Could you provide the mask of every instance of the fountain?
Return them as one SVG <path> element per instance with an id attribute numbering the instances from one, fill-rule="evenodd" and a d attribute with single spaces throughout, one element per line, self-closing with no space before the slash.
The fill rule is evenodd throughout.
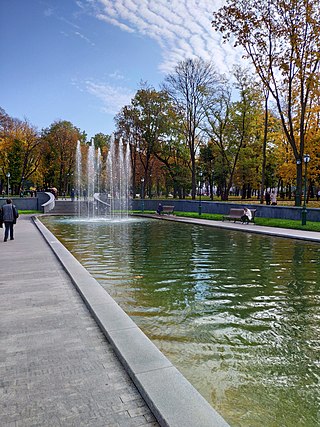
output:
<path id="1" fill-rule="evenodd" d="M 76 152 L 76 191 L 78 203 L 77 210 L 77 216 L 81 218 L 88 218 L 92 219 L 104 217 L 109 219 L 122 218 L 128 218 L 128 214 L 130 207 L 129 199 L 131 175 L 130 160 L 130 148 L 122 139 L 117 140 L 112 136 L 108 153 L 106 160 L 104 161 L 100 148 L 96 149 L 93 144 L 87 147 L 86 153 L 83 153 L 84 149 L 78 140 Z M 84 155 L 82 154 L 86 154 L 87 159 L 86 163 L 83 161 Z"/>

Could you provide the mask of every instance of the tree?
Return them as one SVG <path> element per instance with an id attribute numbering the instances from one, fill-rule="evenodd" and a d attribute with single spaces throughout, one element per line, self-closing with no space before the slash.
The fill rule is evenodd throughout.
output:
<path id="1" fill-rule="evenodd" d="M 155 152 L 157 145 L 161 139 L 165 138 L 169 128 L 168 124 L 171 116 L 170 112 L 173 108 L 167 93 L 164 91 L 156 91 L 154 88 L 144 85 L 136 94 L 132 101 L 132 105 L 125 107 L 122 111 L 116 118 L 118 129 L 117 133 L 126 137 L 131 143 L 131 149 L 135 148 L 135 153 L 131 155 L 134 162 L 132 170 L 136 171 L 137 155 L 143 168 L 142 177 L 144 179 L 143 192 L 148 188 L 151 188 L 151 183 L 152 171 L 155 158 Z M 134 147 L 131 142 L 134 142 Z"/>
<path id="2" fill-rule="evenodd" d="M 41 140 L 38 132 L 36 128 L 26 121 L 22 121 L 18 119 L 9 117 L 2 108 L 0 111 L 0 149 L 1 153 L 0 160 L 0 168 L 4 178 L 8 171 L 11 175 L 11 182 L 14 190 L 17 194 L 22 187 L 24 180 L 29 180 L 34 178 L 39 166 L 42 154 L 41 149 Z"/>
<path id="3" fill-rule="evenodd" d="M 235 86 L 239 94 L 239 100 L 231 102 L 231 91 L 227 84 L 221 85 L 216 91 L 205 111 L 207 120 L 206 125 L 204 129 L 210 139 L 216 146 L 218 150 L 218 157 L 215 162 L 217 167 L 215 174 L 219 182 L 219 192 L 223 200 L 228 200 L 228 196 L 231 188 L 234 183 L 234 179 L 238 162 L 241 157 L 241 153 L 245 148 L 248 152 L 250 146 L 257 140 L 255 133 L 257 116 L 261 113 L 261 94 L 248 72 L 237 67 L 234 74 L 236 79 Z"/>
<path id="4" fill-rule="evenodd" d="M 43 130 L 42 138 L 45 144 L 44 157 L 44 168 L 45 172 L 44 181 L 47 186 L 53 186 L 57 187 L 60 194 L 64 191 L 65 192 L 72 181 L 73 177 L 72 176 L 75 169 L 75 157 L 77 142 L 82 137 L 80 131 L 71 122 L 65 121 L 56 121 L 48 128 Z"/>
<path id="5" fill-rule="evenodd" d="M 101 152 L 107 155 L 110 145 L 111 136 L 101 133 L 97 133 L 93 138 L 93 140 L 95 148 L 96 149 L 100 148 Z"/>
<path id="6" fill-rule="evenodd" d="M 262 0 L 258 2 L 251 0 L 228 0 L 226 5 L 213 14 L 213 26 L 224 34 L 225 39 L 235 38 L 235 45 L 240 45 L 245 51 L 247 56 L 252 62 L 258 75 L 263 83 L 275 100 L 285 136 L 292 149 L 296 163 L 296 174 L 297 192 L 296 205 L 301 205 L 302 175 L 302 160 L 305 148 L 305 137 L 309 125 L 308 116 L 314 102 L 312 94 L 318 92 L 319 84 L 320 44 L 320 10 L 318 0 Z"/>
<path id="7" fill-rule="evenodd" d="M 165 79 L 163 86 L 176 105 L 178 110 L 184 117 L 184 135 L 189 148 L 192 180 L 192 198 L 195 199 L 196 193 L 196 156 L 198 149 L 200 140 L 199 136 L 201 132 L 201 124 L 205 116 L 206 106 L 209 101 L 209 95 L 214 89 L 218 79 L 217 74 L 212 64 L 201 59 L 188 59 L 179 63 L 176 67 L 174 73 L 168 75 Z"/>
<path id="8" fill-rule="evenodd" d="M 173 189 L 173 197 L 184 198 L 188 190 L 190 190 L 190 159 L 188 150 L 185 144 L 184 139 L 178 129 L 173 125 L 170 133 L 167 137 L 159 141 L 156 147 L 155 154 L 156 158 L 163 164 L 168 175 L 167 178 L 167 184 L 170 178 Z"/>
<path id="9" fill-rule="evenodd" d="M 209 188 L 210 199 L 213 200 L 214 192 L 214 179 L 215 161 L 214 148 L 214 144 L 211 140 L 206 143 L 208 144 L 203 144 L 200 148 L 199 162 L 201 165 L 201 169 L 203 173 L 203 177 L 204 181 L 208 184 Z"/>
<path id="10" fill-rule="evenodd" d="M 139 142 L 141 137 L 141 131 L 139 125 L 138 115 L 138 111 L 131 105 L 122 108 L 121 110 L 115 117 L 116 126 L 117 130 L 116 134 L 118 138 L 122 138 L 129 143 L 131 160 L 132 182 L 132 193 L 134 198 L 136 197 L 137 189 L 137 175 L 138 153 Z"/>

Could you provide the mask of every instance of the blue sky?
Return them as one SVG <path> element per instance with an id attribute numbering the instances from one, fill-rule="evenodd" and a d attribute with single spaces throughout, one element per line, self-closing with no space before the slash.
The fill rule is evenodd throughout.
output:
<path id="1" fill-rule="evenodd" d="M 239 53 L 230 45 L 222 44 L 220 35 L 214 32 L 210 24 L 213 10 L 223 5 L 224 0 L 72 0 L 0 0 L 0 48 L 1 54 L 0 77 L 0 105 L 10 116 L 25 119 L 40 130 L 49 126 L 56 120 L 67 120 L 88 134 L 88 139 L 100 132 L 109 134 L 114 131 L 114 116 L 124 105 L 128 105 L 143 80 L 158 89 L 166 74 L 173 71 L 179 61 L 192 57 L 200 57 L 206 60 L 212 60 L 219 72 L 228 74 L 234 64 L 239 62 Z"/>

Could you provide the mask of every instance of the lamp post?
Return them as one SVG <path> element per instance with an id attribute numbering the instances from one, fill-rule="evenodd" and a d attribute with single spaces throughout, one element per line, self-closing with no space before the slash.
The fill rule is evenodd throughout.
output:
<path id="1" fill-rule="evenodd" d="M 304 198 L 302 212 L 302 225 L 306 225 L 307 212 L 306 208 L 307 186 L 307 166 L 310 160 L 310 155 L 306 154 L 303 157 L 303 158 L 305 165 L 304 185 Z"/>
<path id="2" fill-rule="evenodd" d="M 20 197 L 24 197 L 24 182 L 25 178 L 26 177 L 22 176 L 21 186 Z"/>
<path id="3" fill-rule="evenodd" d="M 144 180 L 145 182 L 144 177 L 142 177 L 141 180 L 141 201 L 142 213 L 144 213 Z"/>
<path id="4" fill-rule="evenodd" d="M 199 182 L 200 180 L 199 187 L 200 187 L 199 190 L 199 206 L 198 208 L 199 212 L 199 216 L 201 216 L 201 212 L 202 208 L 201 203 L 202 187 L 202 171 L 200 171 L 199 174 Z"/>
<path id="5" fill-rule="evenodd" d="M 6 176 L 7 178 L 7 193 L 9 197 L 10 183 L 10 172 L 7 172 Z"/>

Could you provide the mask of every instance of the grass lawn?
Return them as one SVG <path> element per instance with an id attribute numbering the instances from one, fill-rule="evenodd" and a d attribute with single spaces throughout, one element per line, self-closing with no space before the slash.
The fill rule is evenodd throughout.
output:
<path id="1" fill-rule="evenodd" d="M 19 214 L 38 214 L 42 213 L 41 211 L 33 210 L 19 210 Z"/>

